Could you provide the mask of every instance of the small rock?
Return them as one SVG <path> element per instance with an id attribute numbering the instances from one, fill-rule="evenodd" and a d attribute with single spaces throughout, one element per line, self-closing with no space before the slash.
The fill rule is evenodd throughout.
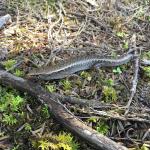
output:
<path id="1" fill-rule="evenodd" d="M 4 59 L 4 57 L 5 59 L 8 53 L 8 49 L 6 48 L 0 48 L 0 61 Z"/>
<path id="2" fill-rule="evenodd" d="M 11 17 L 8 13 L 7 15 L 1 17 L 0 20 L 0 29 L 6 24 L 10 22 L 11 24 L 12 20 L 11 22 Z"/>

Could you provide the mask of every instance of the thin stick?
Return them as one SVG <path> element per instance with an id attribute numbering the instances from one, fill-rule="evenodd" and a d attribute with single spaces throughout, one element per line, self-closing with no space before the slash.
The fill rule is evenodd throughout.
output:
<path id="1" fill-rule="evenodd" d="M 136 89 L 138 81 L 139 66 L 139 57 L 138 55 L 135 59 L 135 66 L 134 77 L 132 83 L 131 94 L 128 102 L 126 106 L 125 116 L 129 111 L 130 107 L 130 106 L 134 97 L 135 93 L 136 93 Z M 137 55 L 136 44 L 136 35 L 134 35 L 132 37 L 132 41 L 133 45 L 135 52 L 134 50 L 135 55 Z"/>

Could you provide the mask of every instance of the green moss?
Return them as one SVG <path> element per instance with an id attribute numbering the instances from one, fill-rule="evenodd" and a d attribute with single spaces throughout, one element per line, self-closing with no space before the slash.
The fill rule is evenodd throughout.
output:
<path id="1" fill-rule="evenodd" d="M 14 74 L 19 77 L 20 77 L 24 76 L 24 72 L 18 69 L 15 69 Z"/>
<path id="2" fill-rule="evenodd" d="M 150 78 L 150 66 L 146 66 L 142 67 L 142 69 L 144 73 L 145 76 L 149 78 Z M 146 59 L 150 59 L 150 51 L 146 52 L 144 52 L 142 56 L 142 58 Z"/>
<path id="3" fill-rule="evenodd" d="M 105 79 L 104 82 L 107 86 L 114 86 L 114 80 L 112 79 Z"/>
<path id="4" fill-rule="evenodd" d="M 113 87 L 103 86 L 103 91 L 104 101 L 107 102 L 115 102 L 117 99 L 117 93 L 115 89 Z"/>
<path id="5" fill-rule="evenodd" d="M 25 123 L 25 130 L 27 131 L 31 131 L 32 129 L 31 125 L 29 123 Z"/>
<path id="6" fill-rule="evenodd" d="M 9 70 L 10 69 L 16 64 L 16 60 L 12 59 L 10 59 L 2 63 L 5 67 L 5 69 Z"/>
<path id="7" fill-rule="evenodd" d="M 55 85 L 49 85 L 51 84 L 47 85 L 46 84 L 46 88 L 47 88 L 50 93 L 51 91 L 51 93 L 56 91 L 56 89 Z"/>
<path id="8" fill-rule="evenodd" d="M 42 150 L 50 150 L 48 149 L 55 150 L 78 150 L 79 146 L 77 142 L 74 140 L 72 135 L 64 132 L 62 133 L 61 133 L 58 135 L 51 135 L 53 134 L 44 135 L 41 137 L 37 139 L 33 139 L 32 142 L 34 148 Z"/>
<path id="9" fill-rule="evenodd" d="M 6 92 L 4 96 L 1 97 L 0 106 L 0 111 L 3 112 L 7 113 L 12 112 L 19 112 L 21 109 L 21 107 L 24 103 L 23 97 L 22 99 L 18 94 L 17 96 L 12 94 L 13 93 L 8 93 Z"/>
<path id="10" fill-rule="evenodd" d="M 149 78 L 150 78 L 150 67 L 148 66 L 144 67 L 142 67 L 143 70 L 145 75 Z"/>
<path id="11" fill-rule="evenodd" d="M 8 125 L 13 125 L 17 123 L 17 119 L 11 114 L 7 115 L 8 114 L 3 114 L 2 122 Z"/>
<path id="12" fill-rule="evenodd" d="M 80 75 L 81 77 L 89 81 L 91 81 L 92 77 L 91 76 L 88 72 L 84 71 L 82 71 Z"/>
<path id="13" fill-rule="evenodd" d="M 67 90 L 71 90 L 72 86 L 71 82 L 70 81 L 66 79 L 67 80 L 64 80 L 61 82 L 64 90 L 67 91 Z"/>
<path id="14" fill-rule="evenodd" d="M 45 118 L 49 118 L 50 117 L 50 113 L 47 105 L 46 104 L 42 107 L 41 112 L 41 116 L 43 116 Z"/>
<path id="15" fill-rule="evenodd" d="M 16 60 L 12 59 L 10 59 L 2 63 L 7 71 L 8 70 L 9 70 L 13 68 L 13 66 L 17 63 Z M 14 69 L 12 72 L 17 76 L 20 77 L 24 76 L 24 72 L 18 69 Z"/>
<path id="16" fill-rule="evenodd" d="M 122 73 L 122 71 L 120 67 L 116 67 L 118 68 L 113 69 L 113 73 L 120 74 Z"/>
<path id="17" fill-rule="evenodd" d="M 124 42 L 122 47 L 125 49 L 128 49 L 129 48 L 129 44 L 126 40 L 126 42 Z"/>
<path id="18" fill-rule="evenodd" d="M 146 59 L 150 59 L 150 51 L 146 52 L 143 52 L 142 57 Z"/>
<path id="19" fill-rule="evenodd" d="M 100 123 L 97 124 L 96 129 L 96 130 L 102 134 L 106 135 L 108 133 L 109 127 L 106 123 L 106 122 L 101 120 Z"/>
<path id="20" fill-rule="evenodd" d="M 149 150 L 150 146 L 150 145 L 147 144 L 143 144 L 141 148 L 141 150 Z"/>
<path id="21" fill-rule="evenodd" d="M 96 123 L 97 122 L 97 118 L 93 117 L 91 117 L 87 120 L 89 123 L 93 122 L 91 123 Z"/>
<path id="22" fill-rule="evenodd" d="M 127 36 L 128 35 L 124 32 L 118 32 L 115 34 L 119 37 L 123 38 Z"/>
<path id="23" fill-rule="evenodd" d="M 0 122 L 1 121 L 7 125 L 9 126 L 14 125 L 18 123 L 18 119 L 24 118 L 24 112 L 22 110 L 23 106 L 24 108 L 25 103 L 25 99 L 19 96 L 17 92 L 15 90 L 3 88 L 0 85 L 0 111 L 2 114 L 2 118 L 0 118 Z"/>

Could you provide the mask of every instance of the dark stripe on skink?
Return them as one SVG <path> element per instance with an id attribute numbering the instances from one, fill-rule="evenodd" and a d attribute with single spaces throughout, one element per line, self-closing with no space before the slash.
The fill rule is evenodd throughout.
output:
<path id="1" fill-rule="evenodd" d="M 33 76 L 38 76 L 44 80 L 58 79 L 63 78 L 69 75 L 82 70 L 86 70 L 91 68 L 93 66 L 98 65 L 99 67 L 104 66 L 116 66 L 120 65 L 125 64 L 133 58 L 135 56 L 132 54 L 128 54 L 124 56 L 116 59 L 106 58 L 105 58 L 98 56 L 81 56 L 77 58 L 70 58 L 70 59 L 65 61 L 61 61 L 61 62 L 55 65 L 44 67 L 40 69 L 36 69 L 30 72 L 28 75 Z"/>

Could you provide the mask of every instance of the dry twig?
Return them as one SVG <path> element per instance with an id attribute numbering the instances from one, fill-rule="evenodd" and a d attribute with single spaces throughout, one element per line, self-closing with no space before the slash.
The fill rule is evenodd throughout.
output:
<path id="1" fill-rule="evenodd" d="M 136 93 L 136 89 L 138 81 L 139 66 L 139 58 L 138 55 L 135 59 L 135 63 L 134 61 L 135 65 L 134 68 L 135 66 L 134 70 L 135 69 L 134 73 L 134 77 L 132 83 L 131 94 L 128 102 L 126 106 L 127 110 L 126 108 L 125 114 L 127 114 L 129 112 L 130 106 L 134 97 L 135 93 Z M 136 35 L 133 35 L 132 37 L 132 41 L 134 49 L 134 54 L 137 55 L 136 44 Z"/>

